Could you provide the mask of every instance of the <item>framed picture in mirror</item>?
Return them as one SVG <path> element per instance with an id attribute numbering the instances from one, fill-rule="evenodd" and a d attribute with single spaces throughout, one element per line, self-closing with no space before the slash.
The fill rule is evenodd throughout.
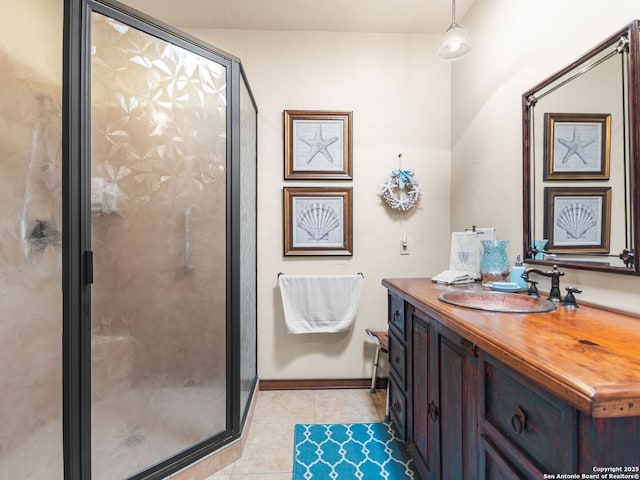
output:
<path id="1" fill-rule="evenodd" d="M 640 111 L 638 107 L 640 96 L 640 20 L 633 20 L 589 49 L 585 54 L 545 77 L 521 96 L 523 137 L 522 149 L 523 167 L 523 250 L 525 263 L 555 265 L 559 267 L 621 274 L 640 275 L 640 197 Z M 588 241 L 563 237 L 557 225 L 552 244 L 557 254 L 539 256 L 534 241 L 546 238 L 545 230 L 554 233 L 554 218 L 560 213 L 549 210 L 556 203 L 563 203 L 563 196 L 552 195 L 552 187 L 572 187 L 579 197 L 589 192 L 579 191 L 574 187 L 610 187 L 610 192 L 598 194 L 603 210 L 598 209 L 596 237 Z M 584 153 L 583 158 L 575 152 Z"/>
<path id="2" fill-rule="evenodd" d="M 608 253 L 610 249 L 611 203 L 611 187 L 586 187 L 582 188 L 564 187 L 545 187 L 544 235 L 548 240 L 547 251 L 559 253 Z"/>
<path id="3" fill-rule="evenodd" d="M 611 114 L 583 113 L 545 113 L 544 118 L 545 131 L 544 136 L 545 161 L 544 180 L 584 180 L 609 179 L 611 140 Z"/>
<path id="4" fill-rule="evenodd" d="M 285 164 L 284 179 L 321 179 L 348 180 L 352 179 L 352 111 L 318 111 L 284 110 L 284 142 Z"/>
<path id="5" fill-rule="evenodd" d="M 284 209 L 284 256 L 303 255 L 345 255 L 349 256 L 353 254 L 352 208 L 352 187 L 284 187 L 283 193 Z"/>

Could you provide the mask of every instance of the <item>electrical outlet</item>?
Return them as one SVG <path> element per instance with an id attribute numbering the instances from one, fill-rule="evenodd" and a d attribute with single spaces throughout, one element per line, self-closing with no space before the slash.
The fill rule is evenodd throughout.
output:
<path id="1" fill-rule="evenodd" d="M 408 241 L 406 236 L 401 239 L 401 246 L 400 255 L 408 255 L 410 254 L 408 242 Z"/>

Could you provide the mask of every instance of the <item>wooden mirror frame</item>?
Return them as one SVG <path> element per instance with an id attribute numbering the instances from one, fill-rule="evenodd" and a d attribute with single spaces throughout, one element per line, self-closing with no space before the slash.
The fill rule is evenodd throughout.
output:
<path id="1" fill-rule="evenodd" d="M 640 275 L 640 109 L 639 98 L 640 94 L 639 71 L 639 38 L 640 20 L 635 20 L 624 28 L 609 37 L 572 63 L 544 80 L 522 95 L 523 129 L 523 242 L 524 262 L 529 263 L 624 274 Z M 543 159 L 543 155 L 532 155 L 533 139 L 533 107 L 538 100 L 536 94 L 560 80 L 571 72 L 575 73 L 580 66 L 605 50 L 617 44 L 623 36 L 628 39 L 629 59 L 627 111 L 628 121 L 628 154 L 626 172 L 629 181 L 628 206 L 631 210 L 626 221 L 626 228 L 631 229 L 631 243 L 621 252 L 611 252 L 611 256 L 619 256 L 625 267 L 596 262 L 563 260 L 559 258 L 544 260 L 534 258 L 536 251 L 533 245 L 534 222 L 533 213 L 533 206 L 535 191 L 535 180 L 532 176 L 532 163 L 537 158 Z M 536 168 L 544 168 L 541 164 Z M 565 84 L 563 79 L 559 84 Z"/>

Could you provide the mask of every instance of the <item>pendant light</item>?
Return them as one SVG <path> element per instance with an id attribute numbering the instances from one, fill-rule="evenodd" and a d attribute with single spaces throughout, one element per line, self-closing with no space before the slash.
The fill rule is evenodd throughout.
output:
<path id="1" fill-rule="evenodd" d="M 460 25 L 455 22 L 455 0 L 452 0 L 452 22 L 446 31 L 441 45 L 437 53 L 437 58 L 444 60 L 456 60 L 462 57 L 471 50 L 471 46 L 464 31 Z"/>

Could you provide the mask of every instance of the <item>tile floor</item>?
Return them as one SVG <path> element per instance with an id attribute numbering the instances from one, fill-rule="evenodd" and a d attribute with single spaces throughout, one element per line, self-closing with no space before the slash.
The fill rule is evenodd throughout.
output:
<path id="1" fill-rule="evenodd" d="M 205 480 L 291 480 L 293 459 L 293 433 L 295 423 L 352 423 L 384 421 L 386 394 L 386 390 L 378 390 L 373 394 L 368 389 L 314 390 L 260 391 L 257 398 L 253 418 L 241 458 Z"/>

